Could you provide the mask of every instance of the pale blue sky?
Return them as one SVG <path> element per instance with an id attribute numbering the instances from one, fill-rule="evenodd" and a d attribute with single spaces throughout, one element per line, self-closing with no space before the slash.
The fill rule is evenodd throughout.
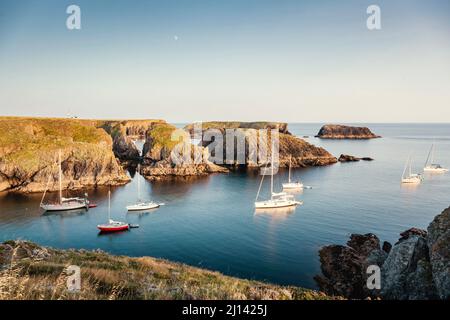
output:
<path id="1" fill-rule="evenodd" d="M 262 120 L 303 122 L 450 122 L 450 1 L 390 0 L 386 1 L 214 0 L 107 1 L 95 0 L 52 0 L 30 1 L 0 0 L 0 115 L 64 116 L 69 112 L 83 118 L 161 118 L 173 122 L 185 122 L 205 120 Z M 70 31 L 65 28 L 66 6 L 78 3 L 82 13 L 82 30 Z M 366 9 L 371 3 L 381 6 L 382 30 L 369 32 L 366 27 Z"/>

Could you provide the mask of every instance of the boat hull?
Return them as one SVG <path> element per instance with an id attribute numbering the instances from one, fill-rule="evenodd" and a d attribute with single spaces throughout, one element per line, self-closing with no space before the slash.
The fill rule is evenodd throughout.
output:
<path id="1" fill-rule="evenodd" d="M 154 203 L 152 203 L 150 204 L 134 205 L 128 206 L 125 208 L 129 211 L 141 211 L 153 209 L 161 207 L 159 206 L 161 205 Z"/>
<path id="2" fill-rule="evenodd" d="M 268 201 L 262 201 L 260 202 L 255 202 L 255 208 L 258 209 L 267 209 L 280 208 L 293 207 L 302 204 L 302 202 L 298 201 L 282 201 L 278 202 Z"/>
<path id="3" fill-rule="evenodd" d="M 402 184 L 420 184 L 422 180 L 419 178 L 406 178 L 401 180 Z"/>
<path id="4" fill-rule="evenodd" d="M 283 183 L 282 185 L 283 189 L 303 189 L 304 185 L 300 183 Z"/>
<path id="5" fill-rule="evenodd" d="M 80 203 L 75 203 L 73 204 L 51 204 L 41 205 L 41 208 L 45 210 L 46 211 L 67 211 L 81 209 L 86 208 L 86 204 Z"/>
<path id="6" fill-rule="evenodd" d="M 107 225 L 98 225 L 97 228 L 102 232 L 116 232 L 129 230 L 129 226 L 128 224 L 124 224 L 124 225 L 111 226 Z"/>
<path id="7" fill-rule="evenodd" d="M 444 173 L 449 171 L 449 169 L 443 168 L 424 168 L 424 172 L 435 173 Z"/>

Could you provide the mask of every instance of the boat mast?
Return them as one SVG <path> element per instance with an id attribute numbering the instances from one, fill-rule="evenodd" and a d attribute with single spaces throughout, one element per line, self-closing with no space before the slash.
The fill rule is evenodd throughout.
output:
<path id="1" fill-rule="evenodd" d="M 291 183 L 291 156 L 290 154 L 289 163 L 289 178 L 288 182 Z"/>
<path id="2" fill-rule="evenodd" d="M 433 142 L 431 149 L 431 157 L 430 164 L 431 166 L 434 162 L 434 144 Z"/>
<path id="3" fill-rule="evenodd" d="M 62 203 L 62 176 L 61 159 L 61 150 L 59 150 L 59 199 L 61 205 Z"/>
<path id="4" fill-rule="evenodd" d="M 271 199 L 273 199 L 273 181 L 274 165 L 274 146 L 272 142 L 271 159 Z"/>
<path id="5" fill-rule="evenodd" d="M 412 160 L 410 156 L 409 163 L 409 177 L 411 177 L 412 171 L 411 172 Z"/>
<path id="6" fill-rule="evenodd" d="M 140 201 L 140 177 L 139 173 L 140 169 L 140 165 L 138 163 L 137 172 L 137 180 L 138 186 L 137 184 L 138 192 L 138 201 Z"/>
<path id="7" fill-rule="evenodd" d="M 111 219 L 111 213 L 110 215 L 111 211 L 110 213 L 111 209 L 111 192 L 109 189 L 108 194 L 108 224 Z"/>
<path id="8" fill-rule="evenodd" d="M 402 179 L 404 179 L 405 175 L 408 165 L 409 161 L 409 156 L 405 164 L 403 173 L 402 174 Z"/>

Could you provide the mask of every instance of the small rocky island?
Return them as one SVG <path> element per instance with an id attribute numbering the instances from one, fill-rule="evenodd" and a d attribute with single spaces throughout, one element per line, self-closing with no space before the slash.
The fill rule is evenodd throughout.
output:
<path id="1" fill-rule="evenodd" d="M 322 274 L 314 277 L 320 289 L 330 295 L 337 295 L 353 299 L 379 298 L 397 300 L 450 299 L 450 207 L 434 218 L 426 230 L 412 228 L 400 233 L 400 239 L 393 245 L 385 241 L 382 245 L 379 238 L 373 234 L 352 234 L 346 246 L 342 245 L 331 245 L 321 248 L 319 252 Z M 366 283 L 368 277 L 366 270 L 369 265 L 376 265 L 381 268 L 381 290 L 368 289 Z"/>
<path id="2" fill-rule="evenodd" d="M 372 133 L 370 129 L 366 127 L 359 127 L 340 125 L 330 124 L 323 125 L 316 137 L 323 139 L 362 139 L 360 140 L 369 139 L 380 138 L 382 137 L 377 135 Z"/>

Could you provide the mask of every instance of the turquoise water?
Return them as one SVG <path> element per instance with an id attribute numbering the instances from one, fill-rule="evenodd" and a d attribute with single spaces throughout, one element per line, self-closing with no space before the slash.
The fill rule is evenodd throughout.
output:
<path id="1" fill-rule="evenodd" d="M 413 168 L 417 171 L 422 168 L 432 143 L 436 142 L 436 161 L 450 167 L 450 124 L 371 124 L 367 126 L 384 138 L 365 141 L 332 141 L 313 138 L 321 124 L 289 124 L 289 131 L 298 136 L 310 135 L 307 141 L 325 148 L 336 156 L 342 153 L 375 158 L 372 162 L 347 163 L 318 168 L 297 169 L 292 173 L 314 188 L 295 196 L 305 203 L 292 212 L 271 212 L 255 214 L 253 204 L 259 182 L 259 176 L 242 172 L 222 174 L 179 182 L 147 182 L 137 175 L 129 185 L 112 189 L 112 218 L 140 224 L 140 228 L 114 235 L 99 235 L 95 226 L 107 219 L 107 188 L 89 191 L 90 199 L 100 207 L 86 211 L 44 216 L 38 208 L 41 195 L 0 194 L 0 240 L 20 238 L 59 248 L 100 248 L 111 253 L 135 256 L 156 256 L 215 270 L 231 275 L 283 284 L 291 284 L 314 288 L 313 276 L 319 272 L 318 248 L 333 243 L 345 243 L 350 233 L 375 233 L 383 240 L 396 241 L 400 232 L 412 226 L 426 228 L 434 216 L 450 205 L 450 174 L 426 176 L 424 183 L 416 187 L 401 187 L 399 182 L 406 159 L 413 152 Z M 140 178 L 142 191 L 146 198 L 167 203 L 158 210 L 146 213 L 126 213 L 125 206 L 134 202 L 136 197 L 136 178 Z M 275 184 L 279 188 L 288 175 L 286 170 L 276 175 Z M 268 179 L 263 189 L 268 190 Z"/>

